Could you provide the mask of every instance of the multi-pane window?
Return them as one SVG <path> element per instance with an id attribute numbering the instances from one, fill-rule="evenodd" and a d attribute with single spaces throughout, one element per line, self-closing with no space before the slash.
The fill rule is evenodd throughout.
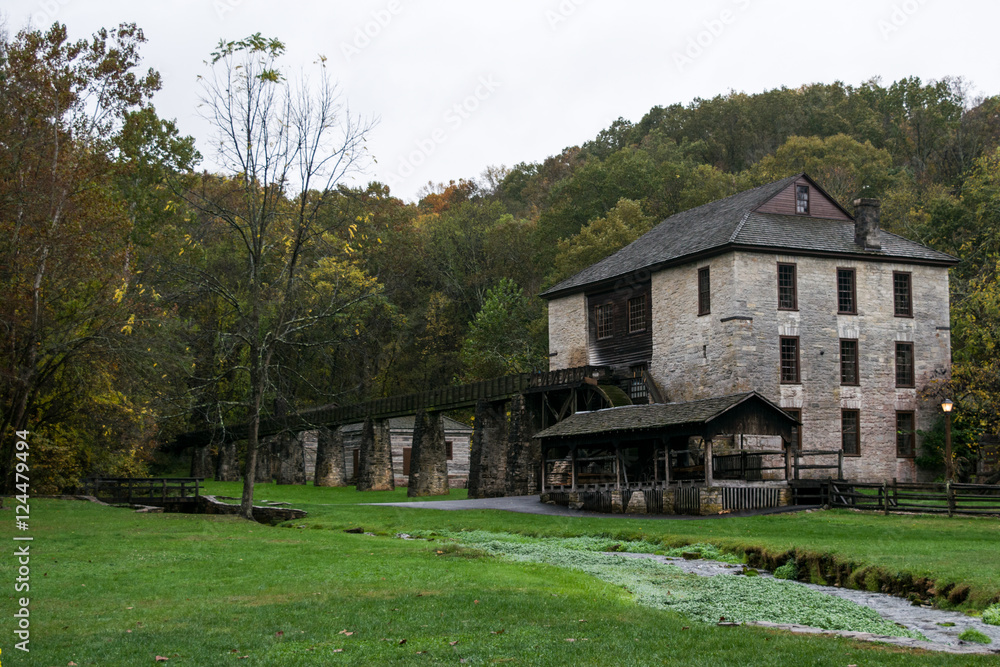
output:
<path id="1" fill-rule="evenodd" d="M 851 339 L 841 339 L 840 346 L 841 385 L 859 385 L 858 341 Z"/>
<path id="2" fill-rule="evenodd" d="M 612 337 L 614 333 L 614 318 L 613 316 L 614 308 L 613 304 L 604 304 L 596 306 L 596 313 L 597 331 L 598 339 L 604 339 Z"/>
<path id="3" fill-rule="evenodd" d="M 803 185 L 796 185 L 796 214 L 809 214 L 809 186 Z"/>
<path id="4" fill-rule="evenodd" d="M 842 448 L 845 455 L 855 456 L 860 455 L 860 443 L 859 410 L 842 410 Z"/>
<path id="5" fill-rule="evenodd" d="M 644 294 L 628 300 L 627 304 L 628 316 L 628 331 L 630 334 L 646 330 L 646 295 Z"/>
<path id="6" fill-rule="evenodd" d="M 630 399 L 636 404 L 648 402 L 648 397 L 649 393 L 645 378 L 645 373 L 647 369 L 646 364 L 638 364 L 630 367 L 630 377 L 628 383 L 628 391 Z"/>
<path id="7" fill-rule="evenodd" d="M 912 317 L 912 299 L 911 274 L 907 272 L 893 272 L 894 292 L 894 313 L 896 317 Z"/>
<path id="8" fill-rule="evenodd" d="M 799 357 L 799 339 L 796 337 L 780 337 L 780 382 L 784 384 L 796 384 L 800 383 Z"/>
<path id="9" fill-rule="evenodd" d="M 896 413 L 896 435 L 897 457 L 904 458 L 911 458 L 915 456 L 915 414 L 911 411 L 901 411 Z"/>
<path id="10" fill-rule="evenodd" d="M 913 343 L 907 342 L 897 342 L 895 359 L 896 383 L 896 387 L 915 387 L 914 359 L 914 348 Z"/>
<path id="11" fill-rule="evenodd" d="M 709 267 L 705 267 L 698 270 L 698 315 L 710 314 L 711 304 L 710 279 Z"/>
<path id="12" fill-rule="evenodd" d="M 778 308 L 781 310 L 797 310 L 796 264 L 778 263 Z"/>
<path id="13" fill-rule="evenodd" d="M 857 314 L 856 301 L 855 276 L 855 270 L 848 268 L 837 268 L 838 313 L 845 314 Z"/>

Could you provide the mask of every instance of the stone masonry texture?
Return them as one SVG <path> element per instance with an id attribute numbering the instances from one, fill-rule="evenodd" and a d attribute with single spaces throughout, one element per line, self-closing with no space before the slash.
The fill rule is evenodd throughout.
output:
<path id="1" fill-rule="evenodd" d="M 507 435 L 507 406 L 506 402 L 489 403 L 481 401 L 477 404 L 471 454 L 468 493 L 469 498 L 478 498 L 501 497 L 505 495 L 505 483 L 509 443 Z"/>
<path id="2" fill-rule="evenodd" d="M 387 420 L 375 420 L 368 418 L 363 425 L 359 459 L 359 469 L 356 487 L 358 491 L 372 491 L 391 490 L 395 488 L 391 452 L 391 439 L 389 425 Z"/>
<path id="3" fill-rule="evenodd" d="M 447 450 L 441 413 L 428 413 L 422 410 L 416 414 L 410 462 L 410 470 L 407 497 L 415 497 L 445 495 L 449 494 L 447 459 Z"/>
<path id="4" fill-rule="evenodd" d="M 317 436 L 317 444 L 316 465 L 314 481 L 314 486 L 338 487 L 346 485 L 346 471 L 344 451 L 343 434 L 340 428 L 331 429 L 324 427 L 319 429 Z"/>
<path id="5" fill-rule="evenodd" d="M 928 430 L 939 414 L 938 388 L 948 380 L 950 365 L 949 297 L 947 268 L 912 264 L 745 252 L 732 252 L 703 261 L 655 273 L 652 280 L 653 322 L 653 359 L 650 372 L 672 402 L 757 390 L 782 407 L 801 409 L 803 450 L 841 450 L 841 410 L 859 410 L 861 435 L 860 456 L 845 457 L 844 476 L 849 479 L 878 481 L 895 478 L 903 482 L 918 479 L 913 459 L 896 457 L 896 411 L 915 411 L 918 430 Z M 798 309 L 792 312 L 777 309 L 777 262 L 796 264 Z M 794 384 L 780 384 L 779 338 L 783 336 L 798 338 L 801 382 Z M 837 268 L 855 269 L 857 315 L 837 314 Z M 840 373 L 840 339 L 858 340 L 860 385 L 842 387 Z M 897 342 L 914 343 L 915 388 L 896 387 L 895 354 Z M 895 317 L 893 297 L 893 271 L 911 274 L 913 317 Z M 703 266 L 711 267 L 711 313 L 698 317 L 697 270 Z M 835 462 L 833 457 L 808 463 Z M 825 470 L 815 476 L 830 476 Z"/>

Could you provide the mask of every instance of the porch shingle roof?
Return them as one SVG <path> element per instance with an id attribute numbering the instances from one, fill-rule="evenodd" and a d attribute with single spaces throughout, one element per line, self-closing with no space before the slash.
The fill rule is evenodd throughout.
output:
<path id="1" fill-rule="evenodd" d="M 778 407 L 756 392 L 748 392 L 680 403 L 623 406 L 590 412 L 577 413 L 536 434 L 535 438 L 550 438 L 571 437 L 620 432 L 658 429 L 673 426 L 707 423 L 752 397 L 757 397 L 778 411 Z M 790 420 L 794 421 L 793 417 L 782 412 Z"/>

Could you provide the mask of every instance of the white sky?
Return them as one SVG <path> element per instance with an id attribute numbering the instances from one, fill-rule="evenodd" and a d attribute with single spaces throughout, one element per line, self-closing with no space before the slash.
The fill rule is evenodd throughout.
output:
<path id="1" fill-rule="evenodd" d="M 487 3 L 452 0 L 267 1 L 263 0 L 0 0 L 0 9 L 11 34 L 31 20 L 36 27 L 63 21 L 74 39 L 125 21 L 137 23 L 146 33 L 145 64 L 161 72 L 165 85 L 154 101 L 161 116 L 176 119 L 182 132 L 196 137 L 206 168 L 212 169 L 211 128 L 197 115 L 198 75 L 207 72 L 204 62 L 221 38 L 236 39 L 258 32 L 288 44 L 287 64 L 294 73 L 324 54 L 354 113 L 382 119 L 367 143 L 377 163 L 353 179 L 357 185 L 375 179 L 391 184 L 393 194 L 412 201 L 423 184 L 477 177 L 487 166 L 536 161 L 592 138 L 620 115 L 636 122 L 651 108 L 736 90 L 751 93 L 777 87 L 840 80 L 854 85 L 879 75 L 885 84 L 911 74 L 926 80 L 961 75 L 981 94 L 1000 94 L 1000 50 L 996 49 L 1000 3 L 975 0 L 846 0 L 821 2 L 775 0 L 637 1 L 585 0 L 509 0 Z"/>

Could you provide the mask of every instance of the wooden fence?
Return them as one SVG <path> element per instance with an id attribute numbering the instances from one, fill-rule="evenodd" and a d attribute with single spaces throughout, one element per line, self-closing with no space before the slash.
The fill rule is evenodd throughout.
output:
<path id="1" fill-rule="evenodd" d="M 905 512 L 973 515 L 1000 514 L 1000 487 L 993 485 L 985 485 L 950 483 L 901 483 L 894 480 L 888 480 L 882 483 L 862 483 L 832 480 L 822 483 L 823 502 L 832 506 L 885 512 Z"/>
<path id="2" fill-rule="evenodd" d="M 205 478 L 89 478 L 84 480 L 81 489 L 82 494 L 92 496 L 104 501 L 127 504 L 160 505 L 170 502 L 192 503 L 197 502 L 200 494 L 200 484 Z"/>

